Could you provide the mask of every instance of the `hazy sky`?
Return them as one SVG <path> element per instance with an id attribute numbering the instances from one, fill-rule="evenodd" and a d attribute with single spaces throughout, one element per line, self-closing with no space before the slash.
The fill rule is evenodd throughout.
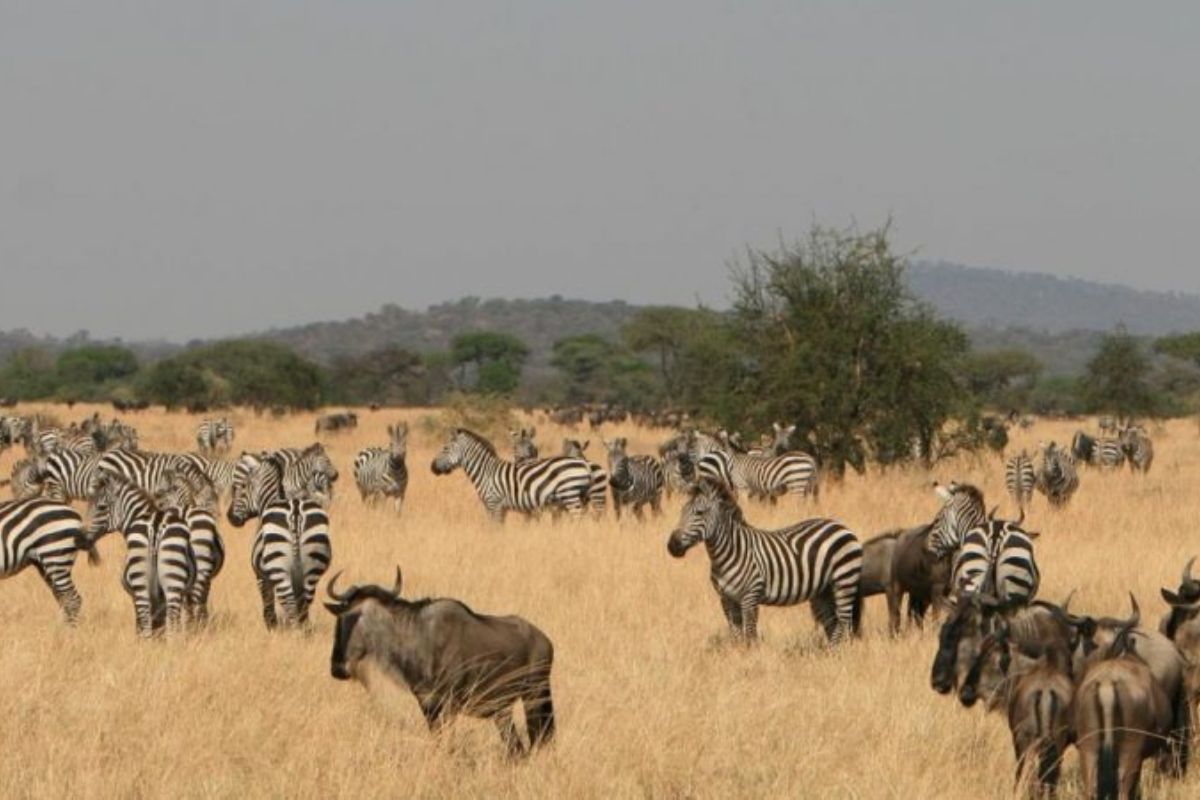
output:
<path id="1" fill-rule="evenodd" d="M 1127 283 L 1138 287 L 1200 291 L 1193 234 L 1200 206 L 1200 4 L 1104 2 L 646 2 L 416 2 L 397 0 L 238 2 L 0 2 L 0 328 L 180 339 L 357 315 L 391 301 L 411 308 L 467 294 L 722 303 L 727 292 L 726 262 L 748 244 L 766 247 L 801 234 L 811 222 L 873 226 L 892 213 L 899 244 L 926 257 Z"/>

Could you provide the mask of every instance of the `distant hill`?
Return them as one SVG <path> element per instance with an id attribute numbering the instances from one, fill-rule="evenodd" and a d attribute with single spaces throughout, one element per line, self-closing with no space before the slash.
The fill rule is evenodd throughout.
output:
<path id="1" fill-rule="evenodd" d="M 911 265 L 908 274 L 909 284 L 916 295 L 930 303 L 945 316 L 963 323 L 970 329 L 988 328 L 993 329 L 1020 328 L 1051 333 L 1074 331 L 1106 331 L 1123 322 L 1132 334 L 1151 336 L 1200 329 L 1200 296 L 1177 293 L 1141 291 L 1122 286 L 1047 275 L 968 267 L 942 262 L 921 262 Z"/>
<path id="2" fill-rule="evenodd" d="M 909 284 L 917 296 L 967 328 L 977 349 L 1018 347 L 1032 351 L 1052 374 L 1078 373 L 1094 352 L 1102 334 L 1123 322 L 1132 333 L 1145 336 L 1200 329 L 1200 296 L 1142 291 L 1126 287 L 1044 275 L 965 267 L 942 262 L 917 262 L 908 269 Z M 344 356 L 362 355 L 389 344 L 420 352 L 445 350 L 460 332 L 492 329 L 517 335 L 532 349 L 528 370 L 536 376 L 547 370 L 553 344 L 559 338 L 588 333 L 615 338 L 623 325 L 640 307 L 620 300 L 596 302 L 555 297 L 529 300 L 483 299 L 471 297 L 432 306 L 421 312 L 389 304 L 360 318 L 315 323 L 260 332 L 250 335 L 283 343 L 326 366 Z M 17 349 L 35 347 L 52 352 L 91 341 L 83 331 L 65 339 L 36 336 L 20 330 L 0 334 L 0 362 Z M 182 345 L 163 342 L 124 342 L 143 358 L 153 360 L 180 349 Z"/>

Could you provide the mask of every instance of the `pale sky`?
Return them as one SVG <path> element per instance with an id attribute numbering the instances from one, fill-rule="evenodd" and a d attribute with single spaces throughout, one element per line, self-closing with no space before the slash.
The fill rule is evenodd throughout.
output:
<path id="1" fill-rule="evenodd" d="M 390 301 L 412 309 L 465 294 L 721 304 L 727 293 L 726 263 L 747 245 L 767 247 L 802 234 L 811 222 L 872 226 L 893 215 L 898 245 L 923 257 L 1200 293 L 1193 250 L 1200 180 L 1200 4 L 1104 2 L 594 2 L 402 2 L 391 0 L 222 2 L 0 2 L 0 328 L 178 340 L 358 315 Z"/>

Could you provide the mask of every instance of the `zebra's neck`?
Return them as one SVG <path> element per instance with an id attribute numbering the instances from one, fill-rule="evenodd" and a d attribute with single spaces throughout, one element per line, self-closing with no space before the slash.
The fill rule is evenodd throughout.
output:
<path id="1" fill-rule="evenodd" d="M 748 532 L 754 530 L 744 523 L 737 520 L 732 509 L 721 509 L 708 526 L 704 542 L 715 572 L 720 571 L 734 558 L 737 551 L 736 543 L 746 538 Z"/>
<path id="2" fill-rule="evenodd" d="M 483 492 L 489 480 L 505 462 L 478 442 L 470 441 L 463 455 L 462 464 L 466 473 L 478 492 Z"/>

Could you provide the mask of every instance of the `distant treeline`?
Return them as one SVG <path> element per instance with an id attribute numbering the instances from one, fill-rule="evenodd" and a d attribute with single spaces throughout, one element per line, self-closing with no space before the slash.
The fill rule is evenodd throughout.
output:
<path id="1" fill-rule="evenodd" d="M 232 405 L 310 409 L 329 404 L 438 405 L 453 393 L 505 396 L 526 407 L 608 402 L 633 411 L 684 407 L 711 421 L 744 431 L 763 430 L 775 419 L 796 423 L 806 445 L 836 467 L 907 457 L 915 445 L 933 447 L 952 425 L 958 436 L 975 436 L 984 410 L 1041 414 L 1103 412 L 1125 416 L 1174 415 L 1193 411 L 1200 396 L 1200 333 L 1145 341 L 1118 329 L 1104 337 L 1079 377 L 1051 374 L 1029 351 L 1016 347 L 992 348 L 911 295 L 904 276 L 905 262 L 893 253 L 887 228 L 868 232 L 817 228 L 804 240 L 775 252 L 750 251 L 744 264 L 731 265 L 733 308 L 722 313 L 707 308 L 634 307 L 613 334 L 582 333 L 553 340 L 546 368 L 529 369 L 531 346 L 512 332 L 484 329 L 456 334 L 444 348 L 421 352 L 386 342 L 364 354 L 345 354 L 320 365 L 277 341 L 258 338 L 194 345 L 155 360 L 118 345 L 84 343 L 55 352 L 35 345 L 16 351 L 0 369 L 0 397 L 15 400 L 148 402 L 178 408 L 209 409 Z"/>

